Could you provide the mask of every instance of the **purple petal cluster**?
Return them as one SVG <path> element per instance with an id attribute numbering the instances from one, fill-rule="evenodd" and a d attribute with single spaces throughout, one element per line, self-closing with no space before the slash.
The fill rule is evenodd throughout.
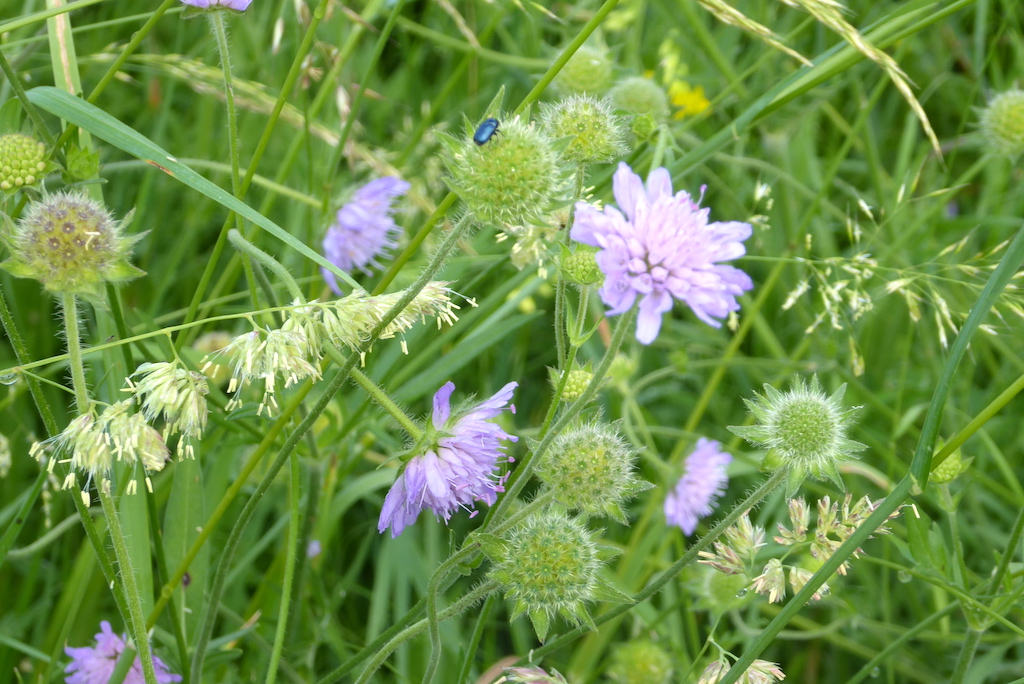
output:
<path id="1" fill-rule="evenodd" d="M 125 647 L 125 635 L 118 636 L 112 629 L 109 621 L 101 621 L 101 631 L 95 635 L 96 647 L 65 648 L 65 653 L 73 659 L 65 669 L 67 684 L 107 684 Z M 170 672 L 166 664 L 154 655 L 153 659 L 157 682 L 164 684 L 183 681 L 181 676 Z M 124 684 L 145 684 L 140 657 L 136 656 L 135 660 L 124 679 Z"/>
<path id="2" fill-rule="evenodd" d="M 517 437 L 508 434 L 490 420 L 498 415 L 507 407 L 514 413 L 514 406 L 510 404 L 513 392 L 519 383 L 510 382 L 490 398 L 466 412 L 453 416 L 449 400 L 456 386 L 448 381 L 434 396 L 431 423 L 427 431 L 436 434 L 436 438 L 427 450 L 409 461 L 386 496 L 379 520 L 378 531 L 382 533 L 390 526 L 393 539 L 414 522 L 423 509 L 429 509 L 438 517 L 448 521 L 453 513 L 460 508 L 471 509 L 477 500 L 492 505 L 497 501 L 497 494 L 504 491 L 504 478 L 496 475 L 499 464 L 513 460 L 503 453 L 502 441 L 517 441 Z"/>
<path id="3" fill-rule="evenodd" d="M 728 479 L 726 469 L 732 458 L 729 454 L 721 451 L 721 444 L 717 441 L 699 438 L 695 450 L 686 458 L 684 474 L 667 497 L 664 506 L 664 510 L 668 524 L 679 526 L 686 535 L 691 535 L 696 530 L 699 519 L 711 514 L 719 496 L 724 492 Z"/>
<path id="4" fill-rule="evenodd" d="M 253 0 L 182 0 L 183 4 L 203 9 L 208 9 L 221 7 L 238 11 L 245 11 Z"/>
<path id="5" fill-rule="evenodd" d="M 685 302 L 701 320 L 715 327 L 731 312 L 740 309 L 735 298 L 754 286 L 749 276 L 737 268 L 719 263 L 742 256 L 746 252 L 742 242 L 752 234 L 751 225 L 740 222 L 708 222 L 709 209 L 703 208 L 684 191 L 673 194 L 670 175 L 664 167 L 652 171 L 645 186 L 627 164 L 621 162 L 613 178 L 613 192 L 619 209 L 607 205 L 602 212 L 588 203 L 578 202 L 571 237 L 580 242 L 600 248 L 595 258 L 606 279 L 600 293 L 611 315 L 625 313 L 640 296 L 636 339 L 645 345 L 651 343 L 659 333 L 663 313 L 671 310 L 674 298 Z"/>
<path id="6" fill-rule="evenodd" d="M 381 267 L 375 259 L 389 249 L 398 245 L 394 237 L 401 231 L 392 218 L 392 200 L 405 194 L 410 186 L 408 182 L 392 177 L 384 177 L 371 181 L 356 191 L 351 201 L 339 208 L 334 222 L 329 228 L 323 240 L 324 254 L 330 262 L 347 272 L 357 269 L 369 274 L 368 266 Z M 323 278 L 335 293 L 341 294 L 334 275 L 322 268 Z"/>

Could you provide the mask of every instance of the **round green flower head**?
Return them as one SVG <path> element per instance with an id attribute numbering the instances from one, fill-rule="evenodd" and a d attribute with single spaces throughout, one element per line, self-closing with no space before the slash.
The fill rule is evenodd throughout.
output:
<path id="1" fill-rule="evenodd" d="M 632 77 L 621 80 L 610 92 L 609 98 L 614 107 L 634 116 L 651 116 L 656 123 L 662 123 L 668 118 L 670 111 L 668 97 L 665 90 L 652 81 L 642 77 Z"/>
<path id="2" fill-rule="evenodd" d="M 602 284 L 604 276 L 597 263 L 595 250 L 586 245 L 578 245 L 576 251 L 572 252 L 563 245 L 561 251 L 560 264 L 561 274 L 564 279 L 573 284 L 583 287 Z"/>
<path id="3" fill-rule="evenodd" d="M 799 377 L 788 392 L 783 393 L 766 384 L 764 396 L 755 393 L 756 400 L 744 400 L 756 420 L 755 425 L 729 427 L 730 431 L 742 437 L 754 445 L 768 450 L 762 465 L 763 469 L 774 470 L 784 467 L 788 469 L 787 497 L 791 497 L 808 474 L 820 479 L 828 478 L 840 488 L 844 489 L 837 467 L 838 463 L 865 449 L 865 445 L 847 438 L 846 434 L 854 414 L 860 407 L 845 409 L 841 402 L 847 385 L 843 384 L 831 397 L 825 394 L 815 375 L 809 384 Z"/>
<path id="4" fill-rule="evenodd" d="M 105 283 L 127 281 L 145 273 L 128 263 L 131 248 L 144 234 L 124 236 L 122 230 L 127 221 L 116 221 L 103 205 L 78 192 L 68 191 L 45 196 L 42 200 L 31 204 L 9 238 L 8 243 L 12 256 L 0 265 L 16 277 L 26 277 L 38 279 L 48 291 L 57 294 L 79 294 L 99 299 L 103 296 Z"/>
<path id="5" fill-rule="evenodd" d="M 593 373 L 588 369 L 584 368 L 573 368 L 568 371 L 568 375 L 561 399 L 568 402 L 574 401 L 580 397 L 589 385 L 593 377 Z M 553 389 L 557 389 L 561 379 L 561 374 L 553 370 L 550 374 L 550 381 Z"/>
<path id="6" fill-rule="evenodd" d="M 547 135 L 538 127 L 518 117 L 500 121 L 500 129 L 484 144 L 476 144 L 467 136 L 462 141 L 446 136 L 440 137 L 448 152 L 446 162 L 452 177 L 447 179 L 450 186 L 466 204 L 468 212 L 481 223 L 501 225 L 507 232 L 518 234 L 527 226 L 543 224 L 548 213 L 555 207 L 568 202 L 570 173 Z"/>
<path id="7" fill-rule="evenodd" d="M 585 93 L 596 94 L 604 93 L 611 86 L 613 77 L 613 64 L 608 55 L 608 51 L 585 46 L 578 49 L 558 73 L 554 79 L 553 84 L 558 91 L 567 94 Z"/>
<path id="8" fill-rule="evenodd" d="M 582 425 L 564 432 L 558 437 L 537 468 L 537 477 L 555 492 L 556 498 L 564 505 L 585 515 L 608 516 L 623 524 L 629 523 L 621 504 L 649 487 L 648 483 L 638 480 L 634 473 L 636 450 L 626 442 L 613 427 L 596 422 Z"/>
<path id="9" fill-rule="evenodd" d="M 613 161 L 623 155 L 627 148 L 625 143 L 626 131 L 620 119 L 616 116 L 607 100 L 602 100 L 586 95 L 576 95 L 551 105 L 542 106 L 541 120 L 548 134 L 555 139 L 571 136 L 571 142 L 562 154 L 568 161 L 581 164 L 605 163 Z"/>
<path id="10" fill-rule="evenodd" d="M 608 670 L 609 677 L 620 684 L 668 684 L 672 681 L 673 665 L 670 655 L 659 644 L 647 639 L 641 639 L 622 644 L 615 649 L 612 658 L 612 663 Z"/>
<path id="11" fill-rule="evenodd" d="M 1024 90 L 1013 89 L 994 96 L 982 114 L 980 126 L 993 151 L 1013 157 L 1019 156 L 1024 150 Z"/>
<path id="12" fill-rule="evenodd" d="M 10 194 L 24 187 L 31 186 L 39 182 L 47 171 L 48 165 L 45 160 L 45 148 L 44 144 L 27 135 L 21 134 L 0 135 L 0 190 Z"/>
<path id="13" fill-rule="evenodd" d="M 514 605 L 511 620 L 528 613 L 539 639 L 543 641 L 549 629 L 551 618 L 557 614 L 575 624 L 592 622 L 584 604 L 617 593 L 597 576 L 603 562 L 596 542 L 582 521 L 557 508 L 550 508 L 528 518 L 510 533 L 509 537 L 488 553 L 494 563 L 491 575 Z"/>

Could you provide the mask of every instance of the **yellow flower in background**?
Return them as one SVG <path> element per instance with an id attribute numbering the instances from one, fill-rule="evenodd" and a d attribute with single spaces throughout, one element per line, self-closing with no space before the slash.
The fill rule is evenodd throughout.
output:
<path id="1" fill-rule="evenodd" d="M 668 92 L 672 106 L 678 109 L 673 115 L 674 119 L 681 120 L 688 116 L 693 116 L 705 111 L 711 104 L 706 97 L 702 86 L 692 87 L 685 81 L 676 80 L 669 85 Z"/>

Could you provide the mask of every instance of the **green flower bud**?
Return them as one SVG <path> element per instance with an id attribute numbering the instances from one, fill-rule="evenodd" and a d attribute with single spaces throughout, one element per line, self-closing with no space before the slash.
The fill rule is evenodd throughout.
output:
<path id="1" fill-rule="evenodd" d="M 809 384 L 799 377 L 789 392 L 783 393 L 766 384 L 764 397 L 755 393 L 756 400 L 744 400 L 757 422 L 752 426 L 727 428 L 755 445 L 768 450 L 762 467 L 771 471 L 783 467 L 790 469 L 786 497 L 791 497 L 806 476 L 811 475 L 819 479 L 830 478 L 841 490 L 843 486 L 837 467 L 839 462 L 866 448 L 863 444 L 847 439 L 846 433 L 852 421 L 852 415 L 860 408 L 846 409 L 842 405 L 845 383 L 831 396 L 824 394 L 816 375 Z"/>
<path id="2" fill-rule="evenodd" d="M 70 183 L 91 179 L 97 176 L 99 169 L 99 151 L 92 151 L 72 145 L 66 155 L 65 172 L 63 176 L 65 180 Z"/>
<path id="3" fill-rule="evenodd" d="M 24 187 L 35 185 L 45 176 L 49 166 L 45 160 L 45 145 L 31 137 L 23 134 L 0 135 L 0 189 L 9 195 Z"/>
<path id="4" fill-rule="evenodd" d="M 626 150 L 624 127 L 607 101 L 584 95 L 577 95 L 551 105 L 542 106 L 541 120 L 548 134 L 553 138 L 571 137 L 572 141 L 562 154 L 568 161 L 580 164 L 605 163 L 612 161 L 624 154 Z"/>
<path id="5" fill-rule="evenodd" d="M 973 457 L 965 459 L 962 457 L 961 450 L 958 448 L 931 472 L 931 480 L 936 483 L 943 484 L 951 482 L 968 470 L 973 461 Z"/>
<path id="6" fill-rule="evenodd" d="M 553 507 L 529 517 L 513 530 L 507 539 L 494 545 L 486 544 L 485 549 L 494 564 L 490 575 L 499 585 L 507 598 L 514 603 L 511 620 L 528 613 L 540 641 L 545 639 L 552 616 L 560 615 L 572 623 L 593 623 L 584 604 L 596 600 L 629 600 L 597 576 L 605 557 L 582 520 L 570 516 L 563 510 Z"/>
<path id="7" fill-rule="evenodd" d="M 518 234 L 524 226 L 544 225 L 546 215 L 556 206 L 568 202 L 571 174 L 553 146 L 549 137 L 536 126 L 517 117 L 501 122 L 499 130 L 486 144 L 476 145 L 468 134 L 463 140 L 441 135 L 441 140 L 448 152 L 446 162 L 451 175 L 449 185 L 464 201 L 470 214 L 483 224 L 500 224 L 507 232 Z"/>
<path id="8" fill-rule="evenodd" d="M 12 256 L 0 265 L 15 276 L 35 278 L 50 292 L 58 294 L 78 294 L 100 298 L 107 282 L 117 283 L 133 279 L 145 273 L 128 263 L 131 248 L 144 234 L 126 236 L 121 233 L 128 220 L 116 222 L 103 205 L 80 193 L 71 191 L 53 194 L 31 204 L 8 241 Z"/>
<path id="9" fill-rule="evenodd" d="M 610 426 L 599 423 L 590 423 L 563 432 L 555 441 L 537 468 L 537 474 L 541 481 L 554 491 L 557 499 L 571 510 L 577 510 L 585 515 L 608 516 L 623 524 L 629 523 L 621 504 L 651 486 L 637 479 L 634 474 L 636 451 Z"/>
<path id="10" fill-rule="evenodd" d="M 1013 89 L 997 95 L 991 100 L 981 116 L 980 126 L 993 151 L 1013 157 L 1020 155 L 1024 150 L 1024 90 Z"/>
<path id="11" fill-rule="evenodd" d="M 568 376 L 564 390 L 561 399 L 568 402 L 574 401 L 580 397 L 587 387 L 594 376 L 591 371 L 581 368 L 575 368 L 568 371 Z M 552 372 L 551 383 L 553 388 L 557 388 L 560 380 L 560 375 L 556 372 Z"/>
<path id="12" fill-rule="evenodd" d="M 597 285 L 603 282 L 604 276 L 597 264 L 594 250 L 585 246 L 577 246 L 576 252 L 571 252 L 563 244 L 560 261 L 561 275 L 565 280 L 576 285 L 583 286 Z"/>
<path id="13" fill-rule="evenodd" d="M 614 107 L 636 117 L 649 116 L 656 125 L 666 121 L 670 112 L 668 97 L 664 89 L 648 79 L 641 77 L 632 77 L 621 80 L 609 93 L 609 97 Z"/>
<path id="14" fill-rule="evenodd" d="M 642 639 L 623 644 L 616 648 L 612 657 L 612 663 L 608 670 L 609 678 L 621 684 L 667 684 L 672 681 L 673 665 L 670 655 L 659 644 L 647 639 Z"/>
<path id="15" fill-rule="evenodd" d="M 608 55 L 608 51 L 584 46 L 578 49 L 555 77 L 553 84 L 558 91 L 567 94 L 585 93 L 596 94 L 604 93 L 611 85 L 613 77 L 613 64 Z"/>
<path id="16" fill-rule="evenodd" d="M 651 114 L 641 114 L 635 116 L 630 125 L 630 130 L 638 141 L 649 141 L 653 139 L 658 129 L 659 123 Z"/>

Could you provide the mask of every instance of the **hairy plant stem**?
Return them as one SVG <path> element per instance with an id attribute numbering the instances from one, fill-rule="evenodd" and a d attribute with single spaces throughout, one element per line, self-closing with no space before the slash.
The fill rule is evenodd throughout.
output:
<path id="1" fill-rule="evenodd" d="M 76 402 L 76 406 L 79 416 L 88 413 L 91 405 L 86 382 L 82 357 L 78 315 L 77 300 L 75 294 L 63 293 L 61 298 L 68 354 L 69 367 L 72 375 L 72 385 Z"/>

